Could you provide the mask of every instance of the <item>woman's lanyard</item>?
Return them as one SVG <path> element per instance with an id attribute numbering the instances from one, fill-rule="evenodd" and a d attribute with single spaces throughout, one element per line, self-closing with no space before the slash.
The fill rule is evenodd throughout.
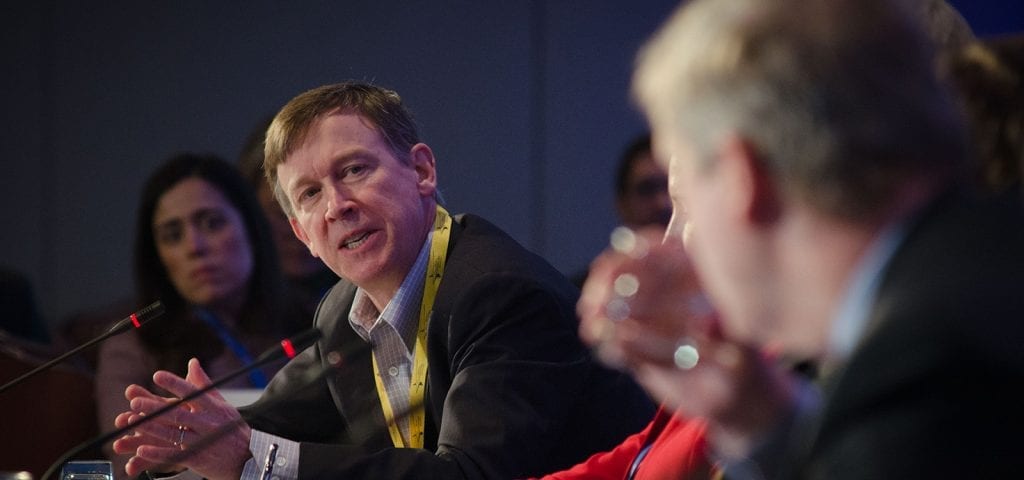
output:
<path id="1" fill-rule="evenodd" d="M 656 413 L 651 426 L 640 450 L 632 462 L 626 476 L 626 480 L 633 480 L 636 476 L 642 463 L 653 447 L 653 445 L 664 430 L 666 426 L 671 420 L 671 414 L 665 411 L 663 405 Z"/>
<path id="2" fill-rule="evenodd" d="M 648 441 L 639 452 L 633 461 L 627 474 L 626 480 L 632 480 L 634 479 L 639 468 L 641 463 L 650 451 L 652 447 L 653 443 L 648 440 Z"/>
<path id="3" fill-rule="evenodd" d="M 444 270 L 452 222 L 450 214 L 438 204 L 434 224 L 433 233 L 420 310 L 414 354 L 414 359 L 409 394 L 409 444 L 405 442 L 396 421 L 395 415 L 385 389 L 375 356 L 373 356 L 373 368 L 376 388 L 393 444 L 397 448 L 423 448 L 425 419 L 424 399 L 426 376 L 428 364 L 426 352 L 426 333 L 427 323 Z"/>
<path id="4" fill-rule="evenodd" d="M 197 316 L 213 329 L 224 344 L 229 347 L 243 365 L 249 365 L 254 361 L 252 356 L 243 344 L 231 334 L 225 325 L 210 312 L 206 309 L 196 307 L 194 310 Z M 268 380 L 262 371 L 258 369 L 254 369 L 249 374 L 250 384 L 254 387 L 262 389 L 267 386 Z"/>

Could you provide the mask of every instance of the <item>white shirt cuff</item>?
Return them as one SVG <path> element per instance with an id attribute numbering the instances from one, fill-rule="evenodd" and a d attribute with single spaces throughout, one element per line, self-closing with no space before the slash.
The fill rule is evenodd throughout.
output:
<path id="1" fill-rule="evenodd" d="M 246 480 L 259 480 L 263 478 L 264 471 L 272 443 L 278 445 L 273 463 L 269 467 L 271 471 L 269 480 L 297 480 L 300 443 L 291 440 L 254 429 L 251 432 L 251 437 L 249 446 L 252 457 L 245 463 L 242 474 L 241 479 Z"/>

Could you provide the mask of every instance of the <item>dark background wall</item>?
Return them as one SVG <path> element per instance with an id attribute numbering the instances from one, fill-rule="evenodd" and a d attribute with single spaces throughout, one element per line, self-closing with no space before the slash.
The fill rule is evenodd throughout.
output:
<path id="1" fill-rule="evenodd" d="M 615 221 L 611 197 L 611 173 L 619 149 L 645 126 L 627 98 L 629 76 L 635 50 L 677 4 L 676 0 L 615 1 L 611 0 L 448 1 L 283 1 L 79 2 L 48 0 L 0 6 L 3 70 L 0 163 L 0 264 L 24 271 L 34 283 L 43 313 L 53 322 L 74 311 L 107 303 L 131 294 L 131 237 L 140 182 L 163 159 L 180 150 L 214 152 L 234 161 L 251 129 L 294 95 L 308 88 L 347 79 L 367 80 L 398 90 L 416 115 L 424 137 L 438 156 L 441 187 L 453 212 L 471 211 L 488 217 L 568 274 L 582 268 L 602 248 Z M 953 1 L 980 35 L 998 34 L 1024 28 L 1024 3 L 1017 0 Z"/>

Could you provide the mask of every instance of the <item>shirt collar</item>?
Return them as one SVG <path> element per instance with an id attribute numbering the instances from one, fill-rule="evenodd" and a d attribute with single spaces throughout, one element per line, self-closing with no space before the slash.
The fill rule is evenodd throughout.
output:
<path id="1" fill-rule="evenodd" d="M 414 344 L 419 318 L 426 268 L 428 261 L 433 232 L 429 232 L 415 262 L 393 297 L 385 307 L 383 311 L 379 312 L 363 289 L 357 288 L 348 317 L 349 323 L 359 336 L 368 341 L 370 331 L 381 326 L 382 322 L 386 323 L 396 330 L 410 351 Z"/>
<path id="2" fill-rule="evenodd" d="M 870 315 L 870 311 L 875 302 L 884 271 L 906 235 L 906 222 L 888 225 L 872 243 L 849 278 L 849 285 L 833 320 L 826 359 L 827 363 L 841 363 L 848 358 L 865 333 Z"/>

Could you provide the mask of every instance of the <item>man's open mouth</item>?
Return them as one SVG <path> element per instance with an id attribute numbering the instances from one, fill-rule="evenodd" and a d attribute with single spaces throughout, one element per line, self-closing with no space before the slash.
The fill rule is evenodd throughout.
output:
<path id="1" fill-rule="evenodd" d="M 353 249 L 357 248 L 363 244 L 370 234 L 369 232 L 365 232 L 349 239 L 342 243 L 342 247 L 348 249 Z"/>

